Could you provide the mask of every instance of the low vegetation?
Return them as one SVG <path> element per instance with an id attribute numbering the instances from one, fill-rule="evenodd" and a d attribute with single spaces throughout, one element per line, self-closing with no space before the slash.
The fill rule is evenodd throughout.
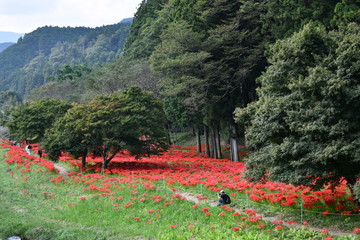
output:
<path id="1" fill-rule="evenodd" d="M 243 167 L 243 163 L 232 163 L 224 159 L 211 159 L 198 156 L 195 151 L 185 152 L 173 149 L 160 156 L 136 160 L 125 152 L 117 155 L 105 173 L 101 174 L 101 158 L 89 158 L 88 168 L 84 172 L 79 171 L 80 162 L 64 154 L 59 160 L 70 171 L 65 177 L 57 173 L 53 163 L 47 160 L 27 155 L 22 148 L 2 143 L 0 167 L 1 175 L 1 200 L 0 215 L 7 217 L 0 227 L 0 238 L 15 236 L 30 240 L 35 239 L 248 239 L 327 239 L 354 240 L 359 238 L 359 216 L 351 200 L 348 189 L 344 186 L 332 191 L 325 189 L 315 192 L 305 188 L 278 183 L 253 184 L 241 178 Z M 230 206 L 220 207 L 212 206 L 216 199 L 215 193 L 223 188 L 231 195 L 233 202 Z M 184 195 L 196 197 L 198 204 L 187 200 Z M 311 230 L 317 226 L 318 231 Z"/>

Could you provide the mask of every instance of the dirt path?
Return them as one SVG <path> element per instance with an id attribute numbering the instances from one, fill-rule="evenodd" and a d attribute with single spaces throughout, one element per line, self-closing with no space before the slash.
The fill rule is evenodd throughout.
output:
<path id="1" fill-rule="evenodd" d="M 56 168 L 61 176 L 62 175 L 65 179 L 65 177 L 68 177 L 68 170 L 64 167 L 58 164 L 54 163 L 55 170 Z"/>
<path id="2" fill-rule="evenodd" d="M 297 223 L 292 223 L 290 224 L 285 221 L 278 216 L 273 216 L 275 217 L 262 217 L 262 221 L 263 220 L 267 222 L 282 221 L 282 225 L 288 227 L 288 228 L 301 229 L 310 229 L 319 232 L 323 229 L 321 228 L 315 227 L 307 225 L 306 228 L 304 225 Z M 189 201 L 196 203 L 194 204 L 205 203 L 213 207 L 216 207 L 218 202 L 215 200 L 207 200 L 209 199 L 199 200 L 197 197 L 197 195 L 189 193 L 177 193 L 184 197 Z M 344 232 L 333 230 L 331 230 L 327 229 L 330 235 L 336 236 L 351 235 L 355 235 L 351 232 Z M 241 213 L 245 213 L 245 208 L 237 207 L 235 206 L 237 205 L 230 204 L 230 207 L 236 212 Z M 255 215 L 258 216 L 262 216 L 260 215 Z M 251 210 L 255 210 L 257 209 L 253 209 Z"/>

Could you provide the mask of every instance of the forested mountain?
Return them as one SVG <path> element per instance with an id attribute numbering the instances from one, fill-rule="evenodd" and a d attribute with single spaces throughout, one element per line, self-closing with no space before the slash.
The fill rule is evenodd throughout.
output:
<path id="1" fill-rule="evenodd" d="M 0 53 L 0 90 L 5 91 L 10 89 L 18 91 L 22 95 L 27 94 L 33 89 L 44 84 L 48 75 L 53 75 L 66 64 L 71 65 L 76 65 L 83 64 L 89 67 L 96 67 L 119 57 L 123 49 L 123 46 L 130 29 L 131 22 L 127 22 L 95 28 L 78 27 L 74 28 L 67 27 L 65 28 L 45 26 L 25 35 L 16 42 L 18 43 L 11 46 Z"/>
<path id="2" fill-rule="evenodd" d="M 3 42 L 5 43 L 0 43 L 0 52 L 1 52 L 10 46 L 14 44 L 13 42 Z"/>

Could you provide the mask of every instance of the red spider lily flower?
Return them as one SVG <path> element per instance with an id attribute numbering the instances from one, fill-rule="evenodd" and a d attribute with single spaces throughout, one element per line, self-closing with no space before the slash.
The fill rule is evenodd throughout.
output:
<path id="1" fill-rule="evenodd" d="M 209 198 L 205 196 L 197 196 L 196 198 L 200 200 L 207 199 Z"/>
<path id="2" fill-rule="evenodd" d="M 357 234 L 360 234 L 360 228 L 354 228 L 353 232 Z"/>
<path id="3" fill-rule="evenodd" d="M 126 208 L 130 207 L 134 205 L 133 202 L 130 201 L 128 202 L 123 206 Z"/>
<path id="4" fill-rule="evenodd" d="M 198 208 L 198 204 L 196 204 L 191 207 L 195 209 Z"/>
<path id="5" fill-rule="evenodd" d="M 262 216 L 256 216 L 252 217 L 248 217 L 248 221 L 252 222 L 256 222 L 260 219 L 262 219 Z"/>
<path id="6" fill-rule="evenodd" d="M 234 216 L 240 216 L 242 215 L 238 212 L 235 212 L 231 214 Z"/>
<path id="7" fill-rule="evenodd" d="M 254 194 L 251 194 L 249 197 L 250 199 L 256 202 L 258 202 L 259 201 L 263 199 L 258 196 Z"/>
<path id="8" fill-rule="evenodd" d="M 257 226 L 259 228 L 264 228 L 265 226 L 266 225 L 262 222 L 259 222 Z"/>
<path id="9" fill-rule="evenodd" d="M 145 222 L 148 224 L 154 224 L 154 221 L 150 221 L 152 222 Z"/>
<path id="10" fill-rule="evenodd" d="M 191 230 L 195 228 L 194 226 L 189 226 L 188 229 Z"/>
<path id="11" fill-rule="evenodd" d="M 325 216 L 327 216 L 329 212 L 328 210 L 327 210 L 321 213 Z"/>
<path id="12" fill-rule="evenodd" d="M 210 209 L 206 207 L 202 209 L 202 212 L 205 212 L 209 210 Z"/>
<path id="13" fill-rule="evenodd" d="M 283 226 L 279 225 L 274 228 L 278 230 L 279 230 L 283 228 Z"/>
<path id="14" fill-rule="evenodd" d="M 160 196 L 152 196 L 152 200 L 155 202 L 160 202 L 163 198 Z"/>
<path id="15" fill-rule="evenodd" d="M 309 223 L 306 221 L 304 221 L 303 224 L 305 226 L 307 226 Z"/>
<path id="16" fill-rule="evenodd" d="M 324 234 L 329 234 L 329 231 L 326 229 L 324 228 L 319 231 Z"/>
<path id="17" fill-rule="evenodd" d="M 174 226 L 170 226 L 170 228 L 176 228 L 178 226 L 176 225 L 172 225 Z"/>
<path id="18" fill-rule="evenodd" d="M 225 212 L 221 211 L 223 212 L 219 213 L 219 216 L 225 216 Z"/>
<path id="19" fill-rule="evenodd" d="M 324 238 L 324 240 L 333 240 L 333 238 L 329 236 L 329 237 Z"/>
<path id="20" fill-rule="evenodd" d="M 238 227 L 231 227 L 231 229 L 233 229 L 235 231 L 239 231 L 241 229 Z"/>
<path id="21" fill-rule="evenodd" d="M 81 200 L 86 200 L 86 197 L 85 196 L 81 196 L 80 199 Z"/>
<path id="22" fill-rule="evenodd" d="M 207 212 L 206 211 L 205 216 L 211 216 L 211 212 Z"/>
<path id="23" fill-rule="evenodd" d="M 343 215 L 350 215 L 351 213 L 351 211 L 344 211 L 340 214 Z"/>
<path id="24" fill-rule="evenodd" d="M 230 196 L 236 196 L 238 194 L 236 193 L 231 193 Z"/>
<path id="25" fill-rule="evenodd" d="M 139 199 L 140 202 L 144 202 L 146 199 L 147 198 L 143 198 Z"/>
<path id="26" fill-rule="evenodd" d="M 212 229 L 216 229 L 216 227 L 215 226 L 211 226 L 208 228 Z"/>
<path id="27" fill-rule="evenodd" d="M 140 217 L 136 217 L 132 220 L 139 221 L 140 221 Z"/>
<path id="28" fill-rule="evenodd" d="M 146 211 L 149 213 L 153 213 L 155 211 L 151 209 L 150 209 Z"/>
<path id="29" fill-rule="evenodd" d="M 245 212 L 250 216 L 255 215 L 256 214 L 256 210 L 246 209 Z"/>

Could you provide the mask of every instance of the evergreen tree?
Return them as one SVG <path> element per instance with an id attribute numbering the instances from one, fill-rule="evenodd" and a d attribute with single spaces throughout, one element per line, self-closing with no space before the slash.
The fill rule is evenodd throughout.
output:
<path id="1" fill-rule="evenodd" d="M 320 188 L 327 184 L 334 186 L 345 180 L 352 191 L 357 180 L 360 176 L 360 154 L 359 150 L 360 138 L 360 98 L 359 88 L 360 60 L 360 29 L 358 25 L 351 24 L 339 31 L 327 33 L 324 27 L 313 24 L 308 24 L 298 33 L 287 39 L 279 41 L 271 48 L 269 60 L 271 64 L 260 80 L 261 86 L 258 90 L 259 100 L 244 110 L 238 109 L 236 113 L 238 121 L 245 121 L 247 113 L 253 116 L 247 134 L 251 146 L 255 151 L 250 157 L 247 163 L 248 169 L 247 176 L 254 180 L 259 180 L 263 178 L 316 188 Z"/>

